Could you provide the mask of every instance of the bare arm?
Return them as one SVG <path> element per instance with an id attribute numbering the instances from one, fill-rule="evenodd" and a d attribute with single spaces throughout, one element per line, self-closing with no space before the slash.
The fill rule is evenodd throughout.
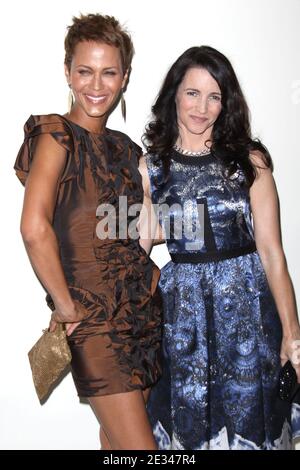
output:
<path id="1" fill-rule="evenodd" d="M 140 215 L 139 222 L 138 226 L 140 235 L 140 245 L 144 248 L 147 253 L 150 253 L 153 244 L 157 244 L 164 243 L 165 240 L 162 231 L 161 227 L 158 221 L 151 201 L 150 184 L 149 176 L 145 159 L 145 157 L 141 157 L 139 163 L 139 170 L 142 176 L 143 187 L 144 191 L 144 197 L 142 210 Z"/>
<path id="2" fill-rule="evenodd" d="M 289 275 L 286 261 L 281 241 L 278 198 L 275 183 L 270 169 L 264 167 L 259 152 L 251 156 L 252 160 L 258 168 L 258 175 L 253 184 L 250 190 L 250 197 L 253 216 L 255 238 L 257 247 L 268 281 L 271 290 L 276 303 L 283 330 L 283 340 L 281 354 L 282 363 L 286 363 L 287 359 L 292 359 L 293 347 L 293 341 L 300 340 L 300 331 L 295 299 L 291 280 Z M 297 370 L 298 379 L 300 382 L 300 366 L 293 364 Z"/>
<path id="3" fill-rule="evenodd" d="M 35 149 L 32 165 L 26 183 L 24 201 L 20 227 L 25 247 L 36 275 L 53 299 L 56 309 L 53 319 L 57 321 L 70 322 L 77 322 L 82 316 L 73 302 L 68 289 L 60 259 L 57 239 L 52 226 L 53 216 L 57 197 L 60 178 L 66 163 L 66 151 L 48 134 L 40 135 Z M 68 326 L 68 334 L 76 325 Z M 54 323 L 51 328 L 56 328 Z"/>

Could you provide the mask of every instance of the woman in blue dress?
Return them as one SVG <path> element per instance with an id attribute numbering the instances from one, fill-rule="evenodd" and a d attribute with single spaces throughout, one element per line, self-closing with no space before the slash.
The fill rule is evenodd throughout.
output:
<path id="1" fill-rule="evenodd" d="M 169 70 L 153 108 L 153 119 L 147 127 L 145 138 L 148 153 L 140 165 L 145 180 L 146 205 L 159 208 L 158 217 L 172 259 L 162 270 L 160 284 L 164 305 L 164 370 L 162 378 L 152 391 L 148 408 L 157 442 L 160 449 L 291 449 L 293 437 L 300 435 L 300 405 L 281 402 L 278 398 L 278 378 L 281 365 L 291 360 L 300 382 L 299 353 L 300 332 L 293 291 L 281 243 L 277 195 L 272 173 L 272 158 L 261 142 L 251 137 L 247 105 L 233 68 L 226 57 L 211 47 L 192 47 L 181 55 Z"/>

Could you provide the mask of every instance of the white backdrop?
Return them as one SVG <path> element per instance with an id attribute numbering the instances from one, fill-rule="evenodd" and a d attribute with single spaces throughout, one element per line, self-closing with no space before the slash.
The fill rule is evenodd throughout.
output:
<path id="1" fill-rule="evenodd" d="M 98 425 L 88 405 L 79 403 L 71 376 L 66 377 L 44 406 L 40 406 L 33 387 L 27 352 L 48 323 L 49 313 L 44 301 L 45 294 L 34 275 L 26 254 L 19 231 L 19 224 L 24 190 L 14 175 L 13 165 L 23 138 L 22 126 L 30 114 L 65 113 L 67 106 L 68 87 L 65 82 L 63 70 L 63 43 L 66 25 L 70 24 L 72 16 L 80 13 L 97 12 L 114 15 L 130 29 L 136 48 L 132 75 L 126 96 L 128 117 L 126 125 L 122 122 L 120 109 L 116 110 L 108 125 L 126 132 L 139 143 L 151 106 L 166 71 L 173 61 L 188 47 L 205 44 L 218 48 L 233 62 L 251 109 L 254 133 L 261 138 L 268 147 L 274 160 L 275 174 L 281 202 L 283 240 L 296 292 L 300 290 L 300 263 L 297 242 L 300 225 L 300 216 L 298 207 L 300 163 L 299 138 L 300 108 L 300 0 L 184 0 L 78 0 L 66 1 L 10 0 L 1 5 L 1 145 L 2 149 L 1 166 L 1 330 L 0 449 L 98 449 Z M 161 266 L 169 259 L 164 245 L 153 249 L 152 258 Z"/>

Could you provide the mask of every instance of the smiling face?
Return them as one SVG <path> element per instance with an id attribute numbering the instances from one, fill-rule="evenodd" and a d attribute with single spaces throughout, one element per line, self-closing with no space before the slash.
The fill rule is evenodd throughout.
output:
<path id="1" fill-rule="evenodd" d="M 98 118 L 97 121 L 105 121 L 110 111 L 120 94 L 121 90 L 125 85 L 127 77 L 122 68 L 121 56 L 118 48 L 107 44 L 90 41 L 82 41 L 76 45 L 70 68 L 65 67 L 66 78 L 72 89 L 75 101 L 70 114 L 82 123 L 88 123 L 95 120 L 92 118 Z"/>
<path id="2" fill-rule="evenodd" d="M 179 129 L 179 133 L 182 146 L 186 148 L 193 146 L 192 142 L 198 141 L 204 144 L 205 141 L 211 137 L 213 126 L 217 119 L 222 109 L 221 102 L 221 91 L 217 82 L 206 69 L 196 67 L 188 69 L 181 83 L 178 88 L 176 96 L 177 121 Z"/>

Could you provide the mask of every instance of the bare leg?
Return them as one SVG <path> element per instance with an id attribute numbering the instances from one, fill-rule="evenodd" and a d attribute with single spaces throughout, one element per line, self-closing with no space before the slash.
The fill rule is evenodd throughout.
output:
<path id="1" fill-rule="evenodd" d="M 101 427 L 100 431 L 101 447 L 104 450 L 135 449 L 156 450 L 157 448 L 148 418 L 145 405 L 149 395 L 149 389 L 142 392 L 138 390 L 131 392 L 98 397 L 90 397 L 89 401 L 100 423 Z"/>
<path id="2" fill-rule="evenodd" d="M 104 427 L 100 427 L 100 436 L 101 450 L 112 450 L 112 448 L 108 438 L 103 428 Z M 145 403 L 146 405 L 147 403 L 151 389 L 149 388 L 145 390 L 144 389 L 143 394 L 143 395 Z"/>
<path id="3" fill-rule="evenodd" d="M 112 448 L 108 438 L 105 433 L 102 426 L 100 426 L 100 436 L 101 450 L 111 450 Z"/>

